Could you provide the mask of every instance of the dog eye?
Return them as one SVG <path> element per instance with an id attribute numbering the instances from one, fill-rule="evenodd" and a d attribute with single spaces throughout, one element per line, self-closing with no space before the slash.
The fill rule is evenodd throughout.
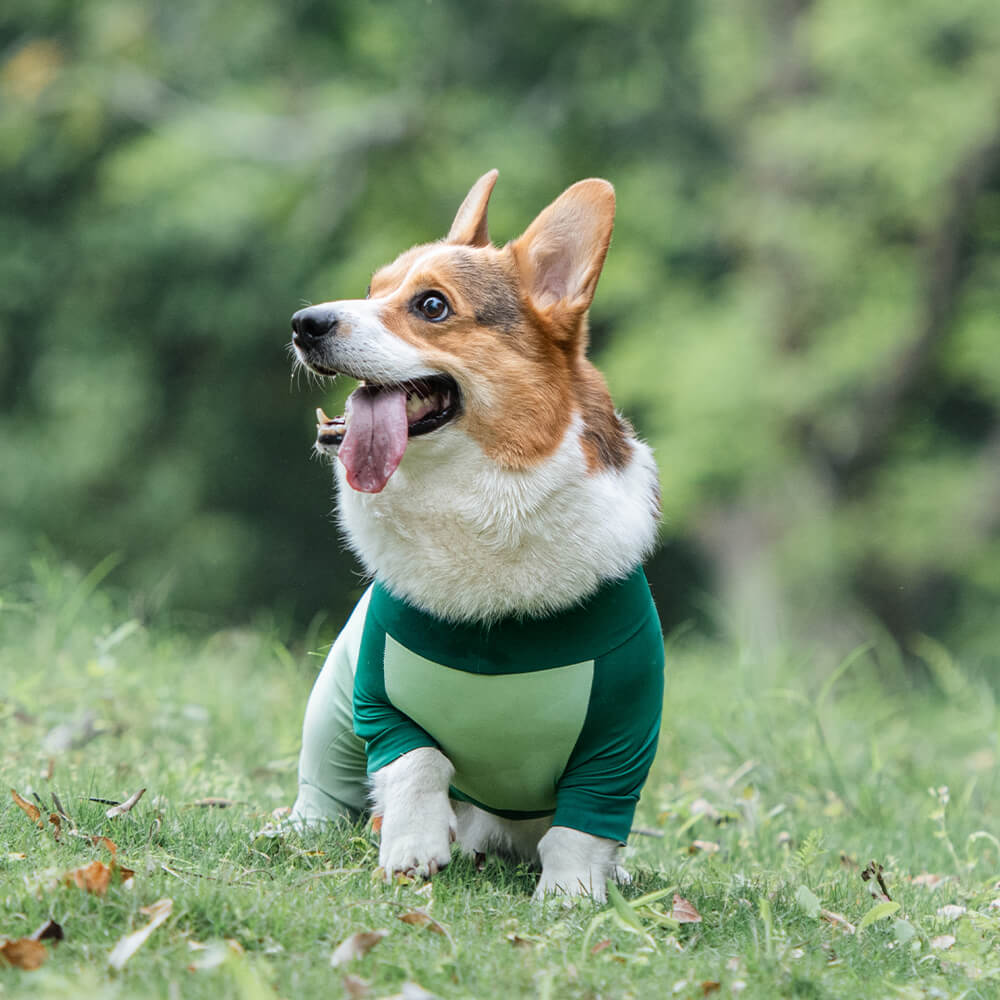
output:
<path id="1" fill-rule="evenodd" d="M 447 301 L 441 293 L 432 291 L 424 294 L 415 302 L 416 308 L 423 317 L 432 322 L 438 322 L 446 318 L 450 313 L 450 308 Z"/>

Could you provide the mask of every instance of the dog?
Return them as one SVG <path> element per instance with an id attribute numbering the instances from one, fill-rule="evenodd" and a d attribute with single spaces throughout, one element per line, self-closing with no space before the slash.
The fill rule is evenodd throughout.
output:
<path id="1" fill-rule="evenodd" d="M 316 450 L 334 460 L 339 522 L 347 542 L 373 580 L 332 648 L 307 704 L 293 823 L 305 826 L 370 812 L 381 822 L 379 861 L 388 879 L 400 872 L 429 878 L 449 863 L 453 843 L 480 860 L 491 851 L 542 866 L 535 898 L 561 894 L 605 900 L 607 879 L 629 880 L 617 861 L 657 745 L 663 694 L 663 637 L 641 564 L 655 546 L 660 514 L 658 475 L 651 451 L 615 410 L 603 378 L 586 357 L 589 309 L 610 243 L 616 205 L 613 187 L 600 178 L 576 182 L 538 215 L 520 238 L 498 248 L 488 236 L 487 205 L 498 173 L 481 176 L 464 199 L 444 240 L 411 248 L 374 274 L 365 298 L 327 302 L 298 310 L 291 319 L 295 360 L 319 376 L 345 375 L 360 381 L 340 418 L 318 411 Z"/>

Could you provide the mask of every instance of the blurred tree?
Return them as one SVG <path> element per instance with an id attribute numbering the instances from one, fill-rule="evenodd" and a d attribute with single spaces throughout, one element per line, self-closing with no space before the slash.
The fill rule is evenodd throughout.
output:
<path id="1" fill-rule="evenodd" d="M 663 474 L 667 545 L 650 570 L 667 624 L 696 613 L 701 588 L 714 586 L 765 644 L 793 629 L 846 641 L 872 617 L 901 640 L 927 630 L 970 644 L 994 633 L 1000 591 L 1000 358 L 995 350 L 1000 261 L 1000 10 L 994 0 L 926 0 L 876 6 L 853 0 L 761 0 L 753 4 L 571 0 L 470 5 L 454 0 L 383 0 L 367 4 L 230 0 L 203 6 L 132 0 L 10 0 L 0 14 L 0 282 L 0 566 L 11 577 L 44 537 L 57 552 L 87 563 L 119 550 L 118 580 L 145 601 L 236 619 L 265 606 L 303 620 L 324 609 L 339 619 L 359 587 L 328 523 L 330 472 L 308 458 L 317 392 L 288 383 L 287 318 L 301 302 L 361 294 L 372 270 L 411 243 L 441 236 L 470 182 L 491 165 L 502 170 L 490 224 L 497 239 L 512 238 L 561 187 L 584 175 L 609 176 L 620 194 L 616 238 L 593 311 L 594 349 L 618 401 L 656 446 Z"/>

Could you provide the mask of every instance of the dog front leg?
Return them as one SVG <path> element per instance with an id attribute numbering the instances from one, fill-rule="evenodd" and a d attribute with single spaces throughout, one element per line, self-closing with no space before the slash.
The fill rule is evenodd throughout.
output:
<path id="1" fill-rule="evenodd" d="M 588 896 L 601 903 L 606 902 L 606 883 L 611 877 L 621 882 L 625 871 L 617 866 L 618 842 L 578 831 L 567 827 L 553 826 L 538 842 L 538 852 L 542 865 L 542 874 L 534 896 L 535 901 L 543 900 L 547 895 Z"/>
<path id="2" fill-rule="evenodd" d="M 449 863 L 457 822 L 448 797 L 449 784 L 455 768 L 438 749 L 424 747 L 409 751 L 373 774 L 374 813 L 382 817 L 379 860 L 388 880 L 397 872 L 429 878 Z"/>

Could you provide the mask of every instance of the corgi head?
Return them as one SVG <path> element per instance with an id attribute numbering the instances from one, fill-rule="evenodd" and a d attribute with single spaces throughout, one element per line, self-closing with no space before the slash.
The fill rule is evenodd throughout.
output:
<path id="1" fill-rule="evenodd" d="M 367 298 L 326 302 L 297 311 L 292 318 L 293 344 L 298 361 L 320 375 L 346 374 L 362 382 L 348 400 L 345 416 L 332 420 L 319 411 L 317 449 L 337 456 L 353 489 L 365 493 L 381 493 L 410 449 L 419 450 L 422 439 L 461 432 L 472 438 L 491 461 L 508 470 L 527 470 L 555 453 L 571 424 L 581 426 L 580 441 L 589 471 L 622 470 L 631 459 L 633 443 L 628 427 L 616 414 L 602 377 L 586 358 L 588 313 L 611 239 L 615 203 L 612 185 L 595 178 L 574 184 L 539 214 L 522 236 L 500 249 L 490 243 L 486 208 L 498 174 L 494 169 L 479 179 L 462 202 L 445 240 L 412 248 L 373 275 Z"/>

